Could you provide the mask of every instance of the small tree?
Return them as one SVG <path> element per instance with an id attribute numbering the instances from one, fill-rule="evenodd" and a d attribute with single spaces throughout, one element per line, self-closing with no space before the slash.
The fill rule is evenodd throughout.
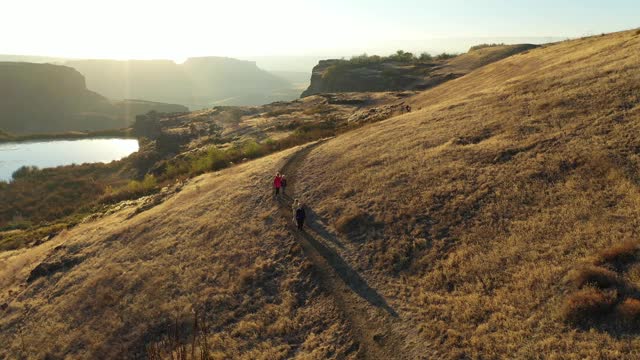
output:
<path id="1" fill-rule="evenodd" d="M 406 52 L 402 50 L 397 50 L 395 54 L 389 56 L 389 60 L 400 62 L 411 62 L 415 60 L 416 59 L 414 55 L 410 52 Z"/>
<path id="2" fill-rule="evenodd" d="M 457 56 L 457 54 L 453 54 L 444 52 L 435 57 L 436 60 L 445 60 L 453 58 Z"/>
<path id="3" fill-rule="evenodd" d="M 419 57 L 418 59 L 422 62 L 426 62 L 433 61 L 433 56 L 427 52 L 422 52 Z"/>

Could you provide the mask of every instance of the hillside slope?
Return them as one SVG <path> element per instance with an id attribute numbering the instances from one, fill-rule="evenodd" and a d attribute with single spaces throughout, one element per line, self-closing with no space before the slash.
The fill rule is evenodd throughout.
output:
<path id="1" fill-rule="evenodd" d="M 141 209 L 128 208 L 63 233 L 52 240 L 30 250 L 0 253 L 0 305 L 4 304 L 0 321 L 0 358 L 28 357 L 117 358 L 165 358 L 173 351 L 175 357 L 186 345 L 190 354 L 208 350 L 209 358 L 280 359 L 295 355 L 300 358 L 355 358 L 357 349 L 350 335 L 349 327 L 330 298 L 318 287 L 310 265 L 288 232 L 269 188 L 270 177 L 290 152 L 272 156 L 214 174 L 195 178 L 176 195 L 157 207 L 140 213 Z"/>
<path id="2" fill-rule="evenodd" d="M 434 358 L 535 358 L 556 356 L 564 358 L 632 358 L 640 343 L 636 313 L 619 305 L 635 303 L 634 293 L 613 284 L 626 283 L 625 289 L 640 287 L 638 252 L 628 252 L 624 274 L 620 267 L 597 270 L 610 278 L 609 284 L 582 271 L 585 281 L 576 280 L 574 272 L 594 262 L 607 248 L 638 239 L 637 223 L 640 213 L 640 32 L 634 31 L 554 44 L 497 62 L 409 99 L 416 111 L 345 134 L 314 149 L 300 169 L 299 196 L 334 230 L 339 241 L 329 245 L 378 289 L 404 320 L 411 323 L 416 330 L 406 334 L 406 342 L 414 344 L 415 355 L 430 354 Z M 583 298 L 567 298 L 576 286 L 582 286 Z M 578 316 L 582 326 L 575 325 L 566 314 Z M 609 315 L 609 310 L 627 315 Z M 621 316 L 621 323 L 609 319 Z"/>

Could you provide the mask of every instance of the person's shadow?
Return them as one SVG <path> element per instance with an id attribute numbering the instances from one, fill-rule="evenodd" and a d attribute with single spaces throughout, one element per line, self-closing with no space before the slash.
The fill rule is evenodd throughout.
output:
<path id="1" fill-rule="evenodd" d="M 312 236 L 304 230 L 297 233 L 311 244 L 326 260 L 329 265 L 333 268 L 341 279 L 357 294 L 371 304 L 384 310 L 394 317 L 399 317 L 394 309 L 390 307 L 384 298 L 374 289 L 370 287 L 364 278 L 363 278 L 331 248 L 326 246 Z"/>
<path id="2" fill-rule="evenodd" d="M 335 271 L 342 280 L 358 295 L 371 304 L 384 310 L 394 317 L 398 317 L 397 313 L 376 290 L 370 287 L 364 278 L 363 278 L 346 262 L 342 258 L 336 251 L 325 245 L 305 230 L 301 231 L 295 229 L 294 231 L 316 249 L 320 255 L 324 257 L 327 262 Z M 310 229 L 314 232 L 321 238 L 335 244 L 340 247 L 344 247 L 336 236 L 329 231 L 320 217 L 312 210 L 307 206 L 305 206 L 308 224 L 306 229 Z M 279 198 L 281 204 L 287 208 L 291 208 L 293 200 L 290 196 L 286 195 Z"/>

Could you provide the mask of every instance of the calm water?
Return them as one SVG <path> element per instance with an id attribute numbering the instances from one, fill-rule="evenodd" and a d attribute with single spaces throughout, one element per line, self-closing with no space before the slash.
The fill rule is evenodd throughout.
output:
<path id="1" fill-rule="evenodd" d="M 138 141 L 134 139 L 107 138 L 99 139 L 63 140 L 11 143 L 0 143 L 0 180 L 10 181 L 13 172 L 23 166 L 36 166 L 40 168 L 53 167 L 64 165 L 101 162 L 106 163 L 123 158 L 138 150 Z"/>

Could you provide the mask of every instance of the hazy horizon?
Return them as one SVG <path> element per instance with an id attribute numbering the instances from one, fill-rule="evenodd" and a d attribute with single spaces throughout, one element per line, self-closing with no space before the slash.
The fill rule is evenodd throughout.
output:
<path id="1" fill-rule="evenodd" d="M 195 0 L 158 2 L 144 0 L 133 2 L 118 0 L 112 2 L 64 0 L 53 3 L 34 0 L 8 3 L 3 9 L 5 19 L 0 25 L 0 32 L 14 35 L 4 39 L 0 53 L 22 55 L 88 59 L 168 59 L 180 62 L 189 57 L 208 56 L 223 56 L 241 59 L 280 57 L 347 57 L 363 53 L 387 54 L 396 50 L 440 52 L 463 52 L 475 42 L 526 42 L 541 43 L 638 27 L 639 4 L 628 0 L 613 1 L 606 4 L 591 0 L 558 2 L 525 0 L 508 4 L 498 0 L 488 0 L 481 6 L 472 6 L 460 0 L 444 3 L 432 1 L 402 0 L 393 2 L 354 0 L 347 3 L 331 0 L 320 2 L 287 0 L 267 3 L 258 1 L 208 2 Z"/>
<path id="2" fill-rule="evenodd" d="M 155 60 L 170 60 L 180 65 L 189 58 L 206 57 L 225 57 L 256 62 L 257 66 L 267 71 L 284 72 L 310 72 L 313 67 L 319 60 L 330 59 L 348 58 L 365 53 L 371 55 L 389 55 L 400 49 L 418 54 L 428 52 L 435 55 L 445 52 L 450 53 L 465 53 L 471 46 L 483 43 L 494 43 L 517 44 L 525 43 L 540 44 L 548 43 L 570 39 L 566 37 L 471 37 L 467 38 L 448 38 L 430 39 L 419 43 L 400 40 L 393 43 L 397 46 L 391 50 L 381 48 L 361 49 L 355 49 L 351 52 L 315 54 L 306 54 L 260 55 L 234 56 L 223 54 L 198 54 L 184 58 L 176 59 L 167 57 L 163 58 L 124 58 L 64 57 L 38 53 L 32 54 L 0 53 L 0 61 L 10 61 L 55 62 L 63 62 L 77 60 L 114 60 L 118 61 Z M 33 58 L 26 61 L 25 58 Z"/>

